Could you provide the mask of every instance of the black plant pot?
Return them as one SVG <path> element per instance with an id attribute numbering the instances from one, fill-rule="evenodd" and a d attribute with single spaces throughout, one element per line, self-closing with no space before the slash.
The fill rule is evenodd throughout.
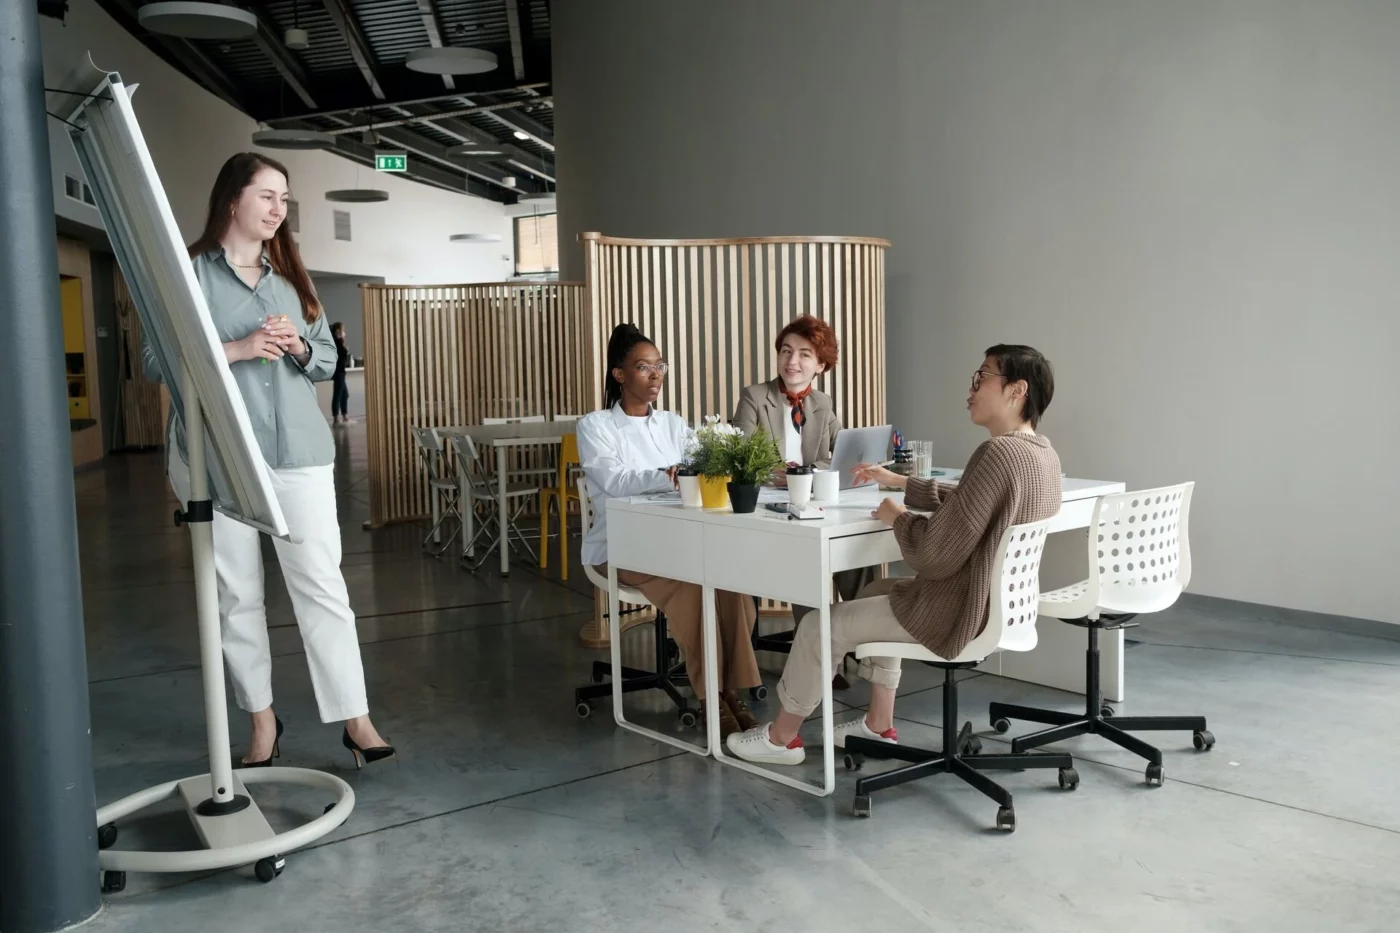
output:
<path id="1" fill-rule="evenodd" d="M 760 489 L 760 485 L 740 484 L 729 482 L 727 486 L 733 513 L 753 513 L 756 509 Z"/>

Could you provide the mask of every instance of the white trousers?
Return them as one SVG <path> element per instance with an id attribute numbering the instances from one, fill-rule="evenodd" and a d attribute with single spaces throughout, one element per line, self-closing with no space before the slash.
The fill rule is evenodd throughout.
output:
<path id="1" fill-rule="evenodd" d="M 341 546 L 332 465 L 268 470 L 291 536 L 300 543 L 273 538 L 274 545 L 299 627 L 322 722 L 336 722 L 368 714 L 365 684 L 354 615 L 340 568 Z M 213 529 L 223 653 L 238 707 L 251 713 L 272 705 L 271 664 L 264 599 L 264 572 L 259 531 L 215 511 Z M 189 498 L 189 469 L 172 446 L 168 462 L 169 479 L 183 506 Z"/>

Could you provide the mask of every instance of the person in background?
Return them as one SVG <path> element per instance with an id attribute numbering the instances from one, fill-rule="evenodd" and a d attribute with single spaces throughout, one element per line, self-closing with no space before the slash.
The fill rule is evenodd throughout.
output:
<path id="1" fill-rule="evenodd" d="M 802 314 L 787 325 L 775 340 L 778 376 L 767 382 L 746 387 L 742 392 L 731 423 L 750 435 L 761 425 L 769 436 L 779 440 L 781 454 L 789 466 L 810 466 L 824 470 L 830 468 L 836 438 L 842 427 L 829 395 L 815 388 L 815 379 L 836 367 L 839 355 L 838 339 L 829 324 L 809 314 Z M 833 575 L 833 585 L 842 600 L 852 600 L 874 577 L 873 567 L 841 571 Z M 792 606 L 794 622 L 799 625 L 811 607 Z M 846 689 L 850 685 L 839 671 L 833 678 L 833 689 Z M 773 477 L 776 485 L 786 486 L 786 476 L 780 469 Z"/>
<path id="2" fill-rule="evenodd" d="M 350 424 L 355 423 L 348 417 L 348 399 L 349 395 L 346 372 L 351 360 L 351 355 L 345 340 L 343 323 L 337 322 L 331 325 L 331 334 L 335 342 L 336 362 L 332 379 L 333 385 L 331 404 L 334 424 Z"/>
<path id="3" fill-rule="evenodd" d="M 694 432 L 679 415 L 654 408 L 668 368 L 655 345 L 632 324 L 616 326 L 608 343 L 604 409 L 579 419 L 576 429 L 581 464 L 594 506 L 594 521 L 582 544 L 582 559 L 607 575 L 607 499 L 673 491 L 676 471 L 694 440 Z M 762 683 L 751 640 L 756 613 L 751 597 L 716 590 L 718 683 L 722 687 L 718 711 L 723 737 L 757 726 L 757 720 L 737 692 Z M 658 577 L 619 568 L 618 582 L 637 588 L 668 618 L 669 633 L 683 648 L 691 688 L 706 708 L 702 636 L 702 588 L 697 584 Z"/>
<path id="4" fill-rule="evenodd" d="M 342 741 L 359 765 L 395 755 L 370 720 L 355 620 L 341 569 L 341 538 L 333 476 L 334 442 L 312 384 L 332 376 L 337 357 L 322 308 L 285 220 L 289 189 L 288 173 L 280 163 L 256 153 L 239 153 L 225 161 L 212 188 L 204 230 L 188 252 L 231 372 L 249 413 L 253 430 L 290 534 L 273 542 L 303 641 L 321 721 L 344 722 Z M 271 662 L 264 598 L 264 568 L 258 530 L 215 511 L 213 533 L 223 650 L 237 705 L 251 714 L 251 739 L 242 767 L 268 766 L 278 753 L 283 726 L 272 707 Z M 171 483 L 181 501 L 189 501 L 189 465 L 183 423 L 173 410 L 167 434 L 167 466 Z M 143 349 L 144 369 L 152 380 L 163 377 L 149 343 Z"/>
<path id="5" fill-rule="evenodd" d="M 887 497 L 872 515 L 893 527 L 903 558 L 916 573 L 913 578 L 880 580 L 867 586 L 855 600 L 832 607 L 830 656 L 841 657 L 864 642 L 920 643 L 942 658 L 954 658 L 986 626 L 992 572 L 1000 539 L 1007 526 L 1046 519 L 1057 513 L 1062 502 L 1061 463 L 1049 440 L 1035 430 L 1054 393 L 1053 371 L 1047 358 L 1029 346 L 999 345 L 990 348 L 972 378 L 967 404 L 971 420 L 991 435 L 973 452 L 957 487 L 939 486 L 934 480 L 903 477 L 877 466 L 860 464 L 857 475 L 906 490 L 904 506 Z M 818 626 L 799 627 L 777 692 L 781 710 L 775 721 L 730 736 L 725 743 L 734 755 L 758 763 L 797 764 L 806 758 L 798 728 L 821 701 L 821 648 Z M 862 660 L 859 672 L 872 683 L 868 713 L 835 728 L 834 745 L 842 748 L 847 734 L 895 743 L 894 700 L 900 677 L 899 658 L 877 657 Z"/>

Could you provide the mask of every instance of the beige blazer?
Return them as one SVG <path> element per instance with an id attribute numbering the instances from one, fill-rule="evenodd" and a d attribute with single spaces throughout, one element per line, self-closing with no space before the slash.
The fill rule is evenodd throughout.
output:
<path id="1" fill-rule="evenodd" d="M 782 447 L 787 416 L 787 402 L 782 392 L 780 376 L 769 382 L 748 386 L 742 392 L 732 422 L 747 434 L 752 434 L 759 425 Z M 802 432 L 802 451 L 803 465 L 811 465 L 824 469 L 830 466 L 835 440 L 841 426 L 828 395 L 814 389 L 803 401 L 805 420 Z"/>

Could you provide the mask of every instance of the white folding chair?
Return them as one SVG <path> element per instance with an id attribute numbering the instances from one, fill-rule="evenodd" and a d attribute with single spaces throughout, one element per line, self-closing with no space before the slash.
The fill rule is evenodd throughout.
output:
<path id="1" fill-rule="evenodd" d="M 478 570 L 498 546 L 514 546 L 511 533 L 534 561 L 538 559 L 515 521 L 538 495 L 540 487 L 522 483 L 507 483 L 504 503 L 498 500 L 498 488 L 490 479 L 470 435 L 454 434 L 451 438 L 456 455 L 458 473 L 465 498 L 462 510 L 464 525 L 463 561 L 473 571 Z M 507 521 L 506 541 L 494 537 L 491 544 L 479 558 L 475 558 L 478 540 L 483 535 L 491 536 L 497 528 L 500 508 L 506 509 Z M 481 513 L 476 512 L 478 505 L 482 507 Z"/>
<path id="2" fill-rule="evenodd" d="M 848 769 L 859 769 L 865 758 L 891 758 L 912 764 L 857 780 L 853 811 L 856 816 L 870 816 L 870 793 L 941 773 L 951 773 L 999 803 L 996 828 L 1013 832 L 1016 824 L 1012 794 L 979 772 L 983 770 L 1017 770 L 1029 768 L 1058 768 L 1060 787 L 1073 790 L 1080 782 L 1071 755 L 1030 753 L 983 755 L 979 738 L 971 734 L 971 722 L 959 729 L 956 670 L 974 667 L 998 651 L 1030 651 L 1037 643 L 1036 623 L 1039 593 L 1039 572 L 1049 520 L 1009 526 L 1000 539 L 992 572 L 987 621 L 983 630 L 954 658 L 942 658 L 918 643 L 867 643 L 856 647 L 857 658 L 892 657 L 920 661 L 943 670 L 943 750 L 934 751 L 852 736 L 845 738 L 845 764 Z"/>
<path id="3" fill-rule="evenodd" d="M 520 468 L 508 471 L 508 481 L 515 482 L 535 478 L 553 476 L 557 468 L 550 466 Z M 541 415 L 528 416 L 483 418 L 482 425 L 493 425 L 539 423 L 545 423 L 545 416 Z M 546 445 L 532 445 L 518 449 L 537 451 Z"/>
<path id="4" fill-rule="evenodd" d="M 651 689 L 661 689 L 676 703 L 681 724 L 688 728 L 698 724 L 698 712 L 689 706 L 676 687 L 690 685 L 683 664 L 674 664 L 680 653 L 668 636 L 666 617 L 658 607 L 655 612 L 655 667 L 650 671 L 621 666 L 622 694 Z M 611 662 L 594 660 L 591 683 L 575 689 L 576 712 L 583 719 L 591 715 L 594 700 L 612 695 L 612 686 L 607 681 L 612 675 Z M 584 536 L 593 524 L 595 514 L 585 478 L 579 478 L 578 485 Z M 643 607 L 652 605 L 639 589 L 619 583 L 619 602 Z M 586 576 L 605 595 L 608 590 L 608 580 L 586 561 L 583 565 Z"/>
<path id="5" fill-rule="evenodd" d="M 1191 731 L 1195 750 L 1207 751 L 1216 743 L 1204 716 L 1115 716 L 1102 699 L 1098 631 L 1137 626 L 1132 620 L 1139 613 L 1159 612 L 1172 606 L 1189 582 L 1191 571 L 1188 523 L 1194 481 L 1178 485 L 1099 497 L 1090 524 L 1087 579 L 1040 596 L 1039 613 L 1086 629 L 1088 641 L 1085 714 L 996 703 L 990 704 L 989 713 L 996 732 L 1007 732 L 1011 718 L 1046 724 L 1053 727 L 1012 740 L 1013 751 L 1021 751 L 1087 733 L 1099 735 L 1148 760 L 1145 782 L 1159 786 L 1165 781 L 1160 750 L 1129 734 L 1130 730 Z"/>
<path id="6" fill-rule="evenodd" d="M 432 526 L 421 545 L 434 556 L 439 556 L 447 550 L 461 531 L 461 514 L 458 507 L 459 487 L 455 480 L 447 476 L 444 471 L 445 449 L 441 436 L 434 429 L 412 427 L 415 442 L 428 477 L 432 514 Z M 441 526 L 449 518 L 456 518 L 457 526 L 444 544 L 441 540 Z M 433 542 L 434 547 L 429 547 L 429 541 Z"/>

